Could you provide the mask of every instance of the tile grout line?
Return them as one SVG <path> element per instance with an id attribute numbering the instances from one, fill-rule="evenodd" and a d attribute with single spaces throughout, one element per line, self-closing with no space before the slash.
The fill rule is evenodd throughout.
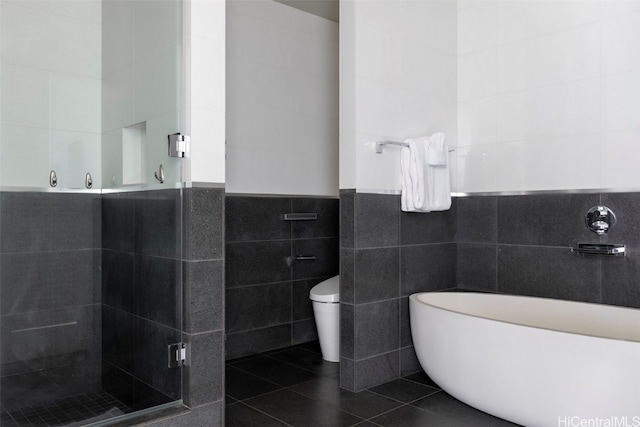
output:
<path id="1" fill-rule="evenodd" d="M 238 403 L 250 408 L 269 417 L 270 418 L 282 423 L 288 426 L 293 427 L 292 425 L 268 413 L 261 410 L 242 401 L 238 401 L 240 402 L 235 402 L 231 405 Z M 259 396 L 265 396 L 263 395 L 265 394 L 261 395 Z M 270 393 L 265 393 L 268 394 Z"/>

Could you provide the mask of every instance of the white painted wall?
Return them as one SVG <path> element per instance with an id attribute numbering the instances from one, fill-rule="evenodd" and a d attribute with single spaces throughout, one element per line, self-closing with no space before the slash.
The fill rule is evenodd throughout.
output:
<path id="1" fill-rule="evenodd" d="M 100 185 L 101 37 L 101 4 L 100 0 L 72 1 L 1 0 L 0 5 L 0 185 L 11 187 L 49 187 L 49 170 L 56 169 L 60 187 L 83 188 L 85 172 L 92 172 L 96 186 Z"/>
<path id="2" fill-rule="evenodd" d="M 226 0 L 184 0 L 188 16 L 185 26 L 185 36 L 188 40 L 187 70 L 186 107 L 186 123 L 185 132 L 191 136 L 191 157 L 185 161 L 189 167 L 184 172 L 184 180 L 188 182 L 217 183 L 225 183 L 225 52 Z"/>
<path id="3" fill-rule="evenodd" d="M 640 119 L 640 1 L 479 1 L 459 2 L 458 17 L 458 191 L 465 192 L 616 188 L 640 188 Z"/>
<path id="4" fill-rule="evenodd" d="M 456 147 L 456 1 L 406 1 L 396 0 L 362 1 L 345 0 L 341 2 L 340 45 L 340 115 L 340 189 L 356 188 L 360 192 L 398 192 L 400 188 L 399 148 L 384 149 L 383 154 L 375 154 L 374 142 L 384 140 L 402 141 L 407 138 L 428 135 L 441 131 L 447 133 L 447 144 Z M 451 156 L 452 178 L 455 178 L 455 157 Z"/>
<path id="5" fill-rule="evenodd" d="M 337 196 L 338 190 L 338 24 L 271 0 L 232 0 L 227 3 L 227 115 L 226 138 L 227 144 L 226 191 L 232 193 L 310 195 Z"/>

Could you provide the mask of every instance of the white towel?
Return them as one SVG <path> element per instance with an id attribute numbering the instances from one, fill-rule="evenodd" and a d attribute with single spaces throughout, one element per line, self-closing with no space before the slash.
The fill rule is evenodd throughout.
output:
<path id="1" fill-rule="evenodd" d="M 448 148 L 445 142 L 445 133 L 437 133 L 429 137 L 424 137 L 405 140 L 408 146 L 401 149 L 402 190 L 401 201 L 401 210 L 409 212 L 424 212 L 448 210 L 451 205 L 449 169 L 448 164 Z"/>

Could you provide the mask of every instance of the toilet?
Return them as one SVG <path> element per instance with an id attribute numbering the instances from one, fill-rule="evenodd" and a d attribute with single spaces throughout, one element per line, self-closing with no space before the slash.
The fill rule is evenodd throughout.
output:
<path id="1" fill-rule="evenodd" d="M 339 276 L 335 276 L 318 284 L 311 289 L 310 293 L 320 344 L 323 359 L 330 362 L 339 362 L 340 355 L 339 348 L 339 339 L 340 335 L 339 326 Z"/>

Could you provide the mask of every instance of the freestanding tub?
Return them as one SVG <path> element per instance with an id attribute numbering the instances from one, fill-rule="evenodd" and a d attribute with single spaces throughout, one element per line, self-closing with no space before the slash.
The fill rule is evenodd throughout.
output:
<path id="1" fill-rule="evenodd" d="M 475 293 L 422 293 L 410 295 L 410 320 L 412 336 L 419 361 L 426 373 L 444 390 L 462 402 L 498 417 L 526 426 L 640 426 L 640 310 L 601 305 L 539 298 Z"/>

